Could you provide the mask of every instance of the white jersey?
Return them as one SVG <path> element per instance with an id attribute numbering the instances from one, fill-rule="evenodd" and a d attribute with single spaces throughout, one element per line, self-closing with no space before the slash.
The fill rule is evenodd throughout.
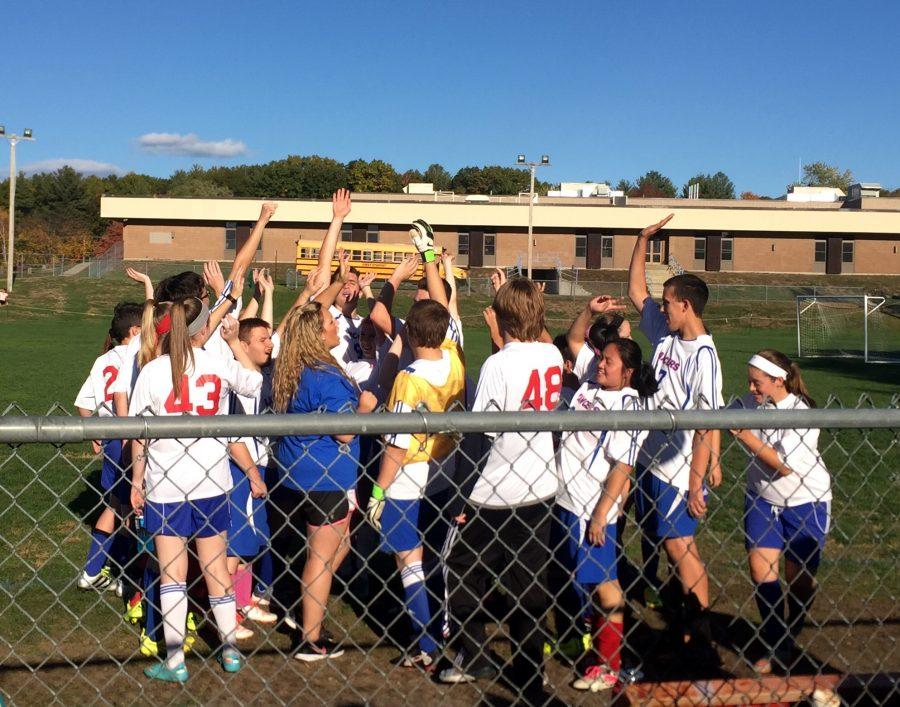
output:
<path id="1" fill-rule="evenodd" d="M 648 409 L 685 410 L 690 409 L 713 410 L 723 406 L 721 368 L 716 348 L 711 336 L 706 333 L 693 340 L 685 340 L 676 334 L 669 333 L 665 318 L 656 304 L 649 297 L 644 304 L 640 327 L 654 346 L 652 364 L 660 390 L 647 403 Z M 641 449 L 638 463 L 660 479 L 682 491 L 688 491 L 694 432 L 690 429 L 670 432 L 651 431 Z"/>
<path id="2" fill-rule="evenodd" d="M 575 360 L 572 373 L 578 378 L 579 383 L 584 383 L 588 381 L 595 381 L 597 376 L 599 362 L 598 358 L 589 345 L 584 344 L 581 348 Z"/>
<path id="3" fill-rule="evenodd" d="M 262 384 L 262 375 L 256 371 L 245 369 L 233 359 L 229 360 L 196 347 L 193 351 L 194 363 L 184 375 L 178 400 L 173 389 L 169 355 L 160 356 L 144 366 L 137 379 L 130 402 L 129 415 L 177 416 L 182 414 L 203 416 L 228 414 L 228 396 L 230 391 L 249 396 L 257 396 Z M 232 486 L 225 439 L 204 438 L 200 439 L 168 439 L 150 440 L 147 456 L 145 481 L 148 499 L 155 502 L 173 502 L 213 497 L 226 493 Z"/>
<path id="4" fill-rule="evenodd" d="M 118 345 L 96 359 L 75 400 L 75 405 L 80 408 L 97 412 L 99 417 L 112 416 L 116 415 L 113 406 L 113 392 L 112 387 L 117 379 L 124 362 L 128 345 Z"/>
<path id="5" fill-rule="evenodd" d="M 620 462 L 634 468 L 639 448 L 647 435 L 646 431 L 609 430 L 601 432 L 587 431 L 563 432 L 557 455 L 557 467 L 559 478 L 559 490 L 556 503 L 585 520 L 590 520 L 593 511 L 600 498 L 603 487 L 612 468 Z M 634 389 L 627 388 L 617 391 L 604 391 L 597 383 L 587 382 L 578 389 L 572 400 L 571 409 L 581 411 L 641 410 L 640 398 Z M 612 507 L 607 517 L 607 524 L 614 523 L 619 515 L 621 504 L 621 498 Z"/>
<path id="6" fill-rule="evenodd" d="M 338 328 L 339 344 L 330 351 L 335 359 L 346 371 L 348 364 L 359 360 L 363 356 L 359 338 L 360 334 L 359 329 L 363 318 L 356 314 L 349 317 L 345 316 L 340 309 L 332 304 L 329 309 L 334 318 Z"/>
<path id="7" fill-rule="evenodd" d="M 530 433 L 511 432 L 487 435 L 493 438 L 493 444 L 469 498 L 473 504 L 491 507 L 506 508 L 534 503 L 551 498 L 556 494 L 558 483 L 555 471 L 555 457 L 552 432 Z M 487 359 L 482 366 L 472 410 L 479 411 L 553 410 L 557 405 L 562 385 L 563 361 L 558 349 L 551 344 L 540 342 L 511 342 Z"/>
<path id="8" fill-rule="evenodd" d="M 790 507 L 808 503 L 830 501 L 832 497 L 831 478 L 818 450 L 819 429 L 753 429 L 753 434 L 777 453 L 779 459 L 792 471 L 784 477 L 754 455 L 750 457 L 747 468 L 747 487 L 750 494 L 757 496 L 775 506 Z M 779 403 L 767 402 L 759 406 L 750 394 L 740 400 L 741 406 L 749 409 L 782 410 L 806 410 L 810 407 L 798 397 L 790 393 Z"/>
<path id="9" fill-rule="evenodd" d="M 269 454 L 269 441 L 267 437 L 242 437 L 237 441 L 245 444 L 255 464 L 262 469 L 265 469 L 268 464 Z M 257 415 L 261 413 L 260 406 L 260 399 L 262 390 L 261 386 L 255 395 L 243 395 L 234 391 L 234 397 L 245 415 Z"/>
<path id="10" fill-rule="evenodd" d="M 125 355 L 125 359 L 120 374 L 111 387 L 110 392 L 131 395 L 139 373 L 138 356 L 141 345 L 141 336 L 139 332 L 129 342 Z M 221 336 L 221 324 L 213 331 L 203 349 L 229 359 L 234 357 L 227 342 Z M 242 298 L 238 297 L 236 303 L 228 313 L 237 318 L 242 310 Z M 227 282 L 227 292 L 232 291 Z"/>

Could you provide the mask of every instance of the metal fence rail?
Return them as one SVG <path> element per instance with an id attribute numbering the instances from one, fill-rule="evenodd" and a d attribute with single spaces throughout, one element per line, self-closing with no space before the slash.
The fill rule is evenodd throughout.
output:
<path id="1" fill-rule="evenodd" d="M 643 535 L 630 506 L 620 520 L 615 563 L 624 596 L 620 678 L 612 693 L 635 704 L 671 704 L 677 697 L 748 703 L 805 699 L 815 704 L 881 704 L 900 699 L 900 566 L 900 408 L 886 408 L 833 408 L 799 411 L 509 412 L 112 418 L 71 418 L 61 406 L 51 416 L 29 416 L 12 404 L 0 416 L 0 694 L 13 704 L 94 703 L 450 704 L 500 703 L 597 704 L 601 695 L 573 687 L 595 656 L 603 619 L 612 609 L 571 563 L 572 536 L 560 532 L 563 515 L 548 502 L 503 517 L 483 546 L 469 547 L 475 523 L 493 523 L 491 512 L 465 502 L 470 490 L 463 472 L 481 469 L 497 435 L 524 440 L 529 450 L 540 432 L 552 432 L 563 447 L 577 431 L 655 431 L 669 436 L 688 430 L 722 430 L 722 485 L 709 489 L 708 507 L 695 538 L 709 578 L 711 654 L 680 636 L 690 604 L 680 604 L 676 565 L 660 562 L 660 598 L 649 584 L 646 553 L 666 543 Z M 256 516 L 235 513 L 236 488 L 231 490 L 231 534 L 252 528 L 259 547 L 243 559 L 252 565 L 254 594 L 272 601 L 263 612 L 240 611 L 251 634 L 237 643 L 246 660 L 240 673 L 230 676 L 214 661 L 221 644 L 205 581 L 196 567 L 187 573 L 191 618 L 186 632 L 188 681 L 181 686 L 147 680 L 142 671 L 166 658 L 159 589 L 156 551 L 126 504 L 120 547 L 109 548 L 110 583 L 106 591 L 75 586 L 89 553 L 91 525 L 105 505 L 97 488 L 105 453 L 94 454 L 90 440 L 181 440 L 187 459 L 198 439 L 216 440 L 218 452 L 201 458 L 210 475 L 232 439 L 361 435 L 361 452 L 342 445 L 340 454 L 354 460 L 359 511 L 349 516 L 347 559 L 338 559 L 324 626 L 346 652 L 314 663 L 296 660 L 297 636 L 288 622 L 303 621 L 316 577 L 304 574 L 319 556 L 318 525 L 300 522 L 323 497 L 285 494 L 287 472 L 275 452 L 267 474 L 268 496 L 256 502 L 267 514 L 271 540 L 265 540 Z M 771 652 L 772 624 L 762 625 L 745 546 L 747 453 L 727 432 L 733 429 L 818 430 L 818 450 L 831 475 L 831 518 L 816 578 L 818 590 L 804 623 L 792 627 L 795 643 L 770 675 L 756 675 L 752 665 Z M 416 625 L 408 563 L 402 577 L 394 553 L 382 551 L 390 521 L 382 514 L 380 531 L 364 514 L 383 457 L 378 439 L 387 434 L 450 435 L 453 453 L 438 460 L 449 482 L 445 492 L 422 499 L 423 584 L 433 623 Z M 495 562 L 492 577 L 475 599 L 475 617 L 487 627 L 482 651 L 489 667 L 472 683 L 443 684 L 442 671 L 467 663 L 457 658 L 465 605 L 460 593 L 482 562 Z M 417 657 L 427 635 L 438 641 L 434 670 L 404 667 L 403 660 Z M 532 523 L 520 544 L 510 527 L 525 517 Z M 524 546 L 537 543 L 541 564 L 528 566 Z M 516 587 L 511 568 L 527 566 L 527 587 Z M 545 645 L 542 659 L 525 650 L 537 640 Z M 460 552 L 473 551 L 473 566 L 460 568 Z M 197 565 L 199 543 L 188 547 L 192 566 Z M 556 474 L 553 452 L 540 462 Z M 274 567 L 264 583 L 266 552 Z M 509 474 L 525 474 L 512 458 Z M 530 667 L 532 680 L 523 682 L 523 664 Z M 307 505 L 285 507 L 285 497 Z M 329 479 L 337 461 L 320 472 Z M 115 595 L 116 579 L 122 582 L 122 599 Z"/>

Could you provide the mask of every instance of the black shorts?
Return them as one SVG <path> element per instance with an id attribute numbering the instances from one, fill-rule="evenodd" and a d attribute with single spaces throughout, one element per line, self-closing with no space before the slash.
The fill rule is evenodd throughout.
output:
<path id="1" fill-rule="evenodd" d="M 272 501 L 287 524 L 299 530 L 305 530 L 305 525 L 320 526 L 336 524 L 347 520 L 351 511 L 351 506 L 348 491 L 304 491 L 287 488 L 282 484 L 272 493 Z"/>

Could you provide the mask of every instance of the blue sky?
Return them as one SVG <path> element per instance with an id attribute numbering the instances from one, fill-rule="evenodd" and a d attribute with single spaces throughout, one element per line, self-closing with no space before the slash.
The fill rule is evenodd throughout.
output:
<path id="1" fill-rule="evenodd" d="M 383 158 L 401 170 L 441 162 L 452 172 L 465 165 L 512 164 L 517 153 L 552 155 L 553 166 L 540 174 L 549 181 L 630 178 L 656 168 L 680 185 L 697 172 L 725 170 L 739 189 L 777 196 L 797 174 L 797 162 L 821 160 L 852 169 L 858 179 L 900 187 L 900 80 L 896 29 L 900 24 L 900 3 L 794 2 L 513 2 L 231 2 L 17 2 L 5 11 L 0 121 L 10 131 L 31 127 L 39 141 L 20 146 L 17 163 L 26 169 L 80 160 L 81 168 L 135 170 L 162 176 L 195 163 L 204 165 L 264 162 L 291 154 L 322 154 L 341 160 Z M 0 174 L 8 170 L 7 150 L 0 149 Z"/>

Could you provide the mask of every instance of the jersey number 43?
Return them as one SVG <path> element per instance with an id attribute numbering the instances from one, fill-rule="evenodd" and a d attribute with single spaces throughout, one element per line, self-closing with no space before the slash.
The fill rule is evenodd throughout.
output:
<path id="1" fill-rule="evenodd" d="M 205 405 L 196 408 L 191 399 L 191 390 L 188 375 L 182 376 L 179 395 L 176 401 L 174 388 L 170 393 L 165 403 L 165 411 L 171 414 L 187 414 L 194 413 L 202 416 L 215 415 L 219 408 L 221 388 L 221 379 L 215 374 L 205 374 L 198 377 L 194 387 L 201 394 L 206 393 Z"/>

